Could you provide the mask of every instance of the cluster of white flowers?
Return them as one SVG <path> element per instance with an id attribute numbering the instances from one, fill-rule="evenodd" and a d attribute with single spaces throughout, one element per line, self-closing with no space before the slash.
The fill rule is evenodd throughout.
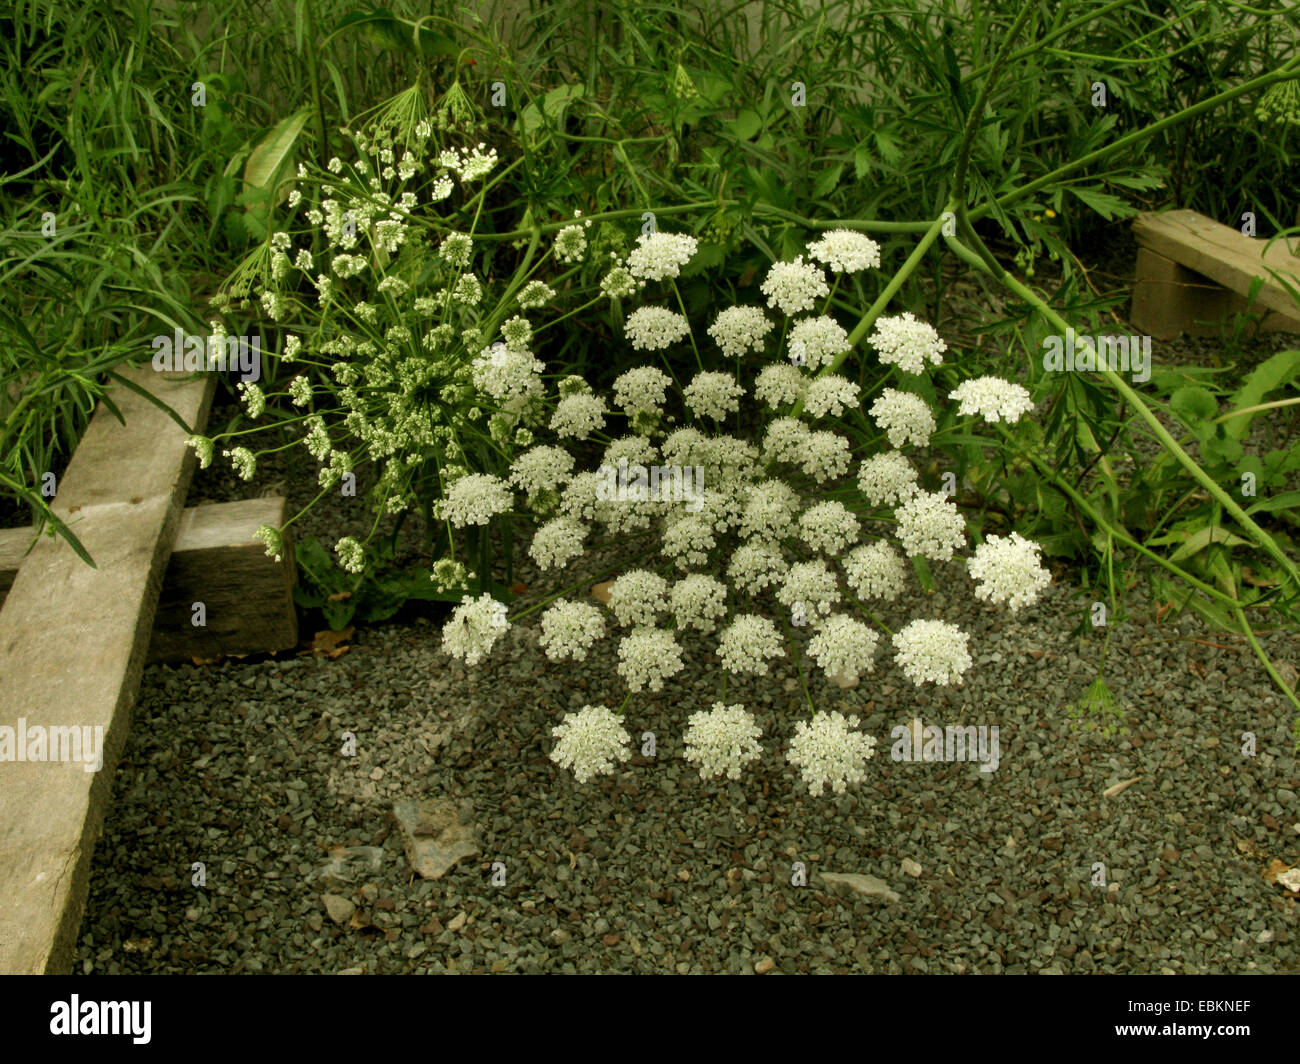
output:
<path id="1" fill-rule="evenodd" d="M 565 599 L 559 599 L 542 614 L 542 633 L 538 641 L 550 660 L 559 661 L 569 658 L 579 661 L 585 660 L 590 647 L 605 635 L 605 624 L 603 615 L 599 609 L 587 603 L 575 602 Z"/>
<path id="2" fill-rule="evenodd" d="M 886 541 L 880 540 L 856 548 L 841 561 L 849 584 L 857 596 L 894 601 L 906 588 L 906 569 L 902 556 Z"/>
<path id="3" fill-rule="evenodd" d="M 689 235 L 655 232 L 641 234 L 637 246 L 630 252 L 627 262 L 628 269 L 633 276 L 641 279 L 658 281 L 675 278 L 680 275 L 681 267 L 687 264 L 696 251 L 698 244 L 697 239 Z"/>
<path id="4" fill-rule="evenodd" d="M 663 577 L 647 570 L 629 570 L 617 578 L 609 592 L 609 605 L 621 625 L 625 627 L 650 626 L 655 624 L 660 614 L 668 609 L 668 583 Z"/>
<path id="5" fill-rule="evenodd" d="M 603 401 L 597 397 L 585 394 L 566 396 L 557 403 L 549 427 L 561 437 L 573 437 L 584 439 L 604 426 L 606 410 Z"/>
<path id="6" fill-rule="evenodd" d="M 856 406 L 860 389 L 858 384 L 837 375 L 821 375 L 809 383 L 805 398 L 804 412 L 815 419 L 829 414 L 838 417 L 842 415 L 846 406 L 851 407 Z"/>
<path id="7" fill-rule="evenodd" d="M 530 555 L 542 570 L 564 566 L 583 553 L 583 543 L 588 531 L 587 526 L 569 516 L 555 517 L 547 522 L 534 534 L 530 547 Z"/>
<path id="8" fill-rule="evenodd" d="M 466 594 L 443 629 L 442 649 L 450 655 L 464 661 L 469 666 L 477 665 L 491 650 L 498 640 L 509 628 L 506 606 L 485 593 L 474 599 Z"/>
<path id="9" fill-rule="evenodd" d="M 918 555 L 934 560 L 951 560 L 954 551 L 964 546 L 966 533 L 965 524 L 957 508 L 947 496 L 941 493 L 929 493 L 921 492 L 905 501 L 896 511 L 898 537 L 908 556 Z"/>
<path id="10" fill-rule="evenodd" d="M 833 272 L 842 273 L 858 272 L 870 268 L 880 268 L 879 244 L 863 234 L 847 229 L 830 230 L 819 239 L 807 245 L 810 256 L 826 264 Z"/>
<path id="11" fill-rule="evenodd" d="M 693 627 L 705 633 L 710 633 L 716 629 L 716 621 L 726 615 L 726 586 L 715 578 L 706 574 L 691 574 L 674 583 L 670 592 L 670 606 L 679 629 Z"/>
<path id="12" fill-rule="evenodd" d="M 1016 423 L 1023 414 L 1032 410 L 1034 405 L 1029 392 L 1021 386 L 996 377 L 985 376 L 963 382 L 949 394 L 949 398 L 959 402 L 958 413 L 962 415 L 978 414 L 987 421 Z"/>
<path id="13" fill-rule="evenodd" d="M 755 614 L 740 614 L 722 631 L 717 652 L 725 668 L 733 673 L 765 675 L 769 672 L 768 659 L 784 656 L 780 634 L 771 619 Z"/>
<path id="14" fill-rule="evenodd" d="M 901 316 L 880 318 L 876 321 L 874 333 L 868 338 L 868 342 L 878 353 L 881 363 L 897 365 L 900 370 L 910 374 L 919 374 L 924 371 L 927 360 L 936 365 L 942 363 L 942 354 L 946 349 L 946 344 L 932 326 L 915 318 L 910 312 L 904 312 Z"/>
<path id="15" fill-rule="evenodd" d="M 941 685 L 960 685 L 962 676 L 972 663 L 967 647 L 969 636 L 954 625 L 940 620 L 915 620 L 893 635 L 893 641 L 896 651 L 895 661 L 911 681 L 918 686 L 926 682 L 931 682 Z"/>
<path id="16" fill-rule="evenodd" d="M 858 682 L 861 671 L 873 671 L 872 659 L 878 642 L 878 635 L 861 621 L 843 614 L 836 614 L 825 619 L 809 642 L 808 653 L 829 676 L 854 685 Z"/>
<path id="17" fill-rule="evenodd" d="M 863 461 L 859 469 L 858 486 L 863 495 L 875 506 L 890 505 L 904 501 L 918 492 L 918 473 L 899 451 L 880 452 Z"/>
<path id="18" fill-rule="evenodd" d="M 739 358 L 749 351 L 761 352 L 765 338 L 774 327 L 774 323 L 764 315 L 760 308 L 749 306 L 736 306 L 721 311 L 707 332 L 718 344 L 726 357 Z"/>
<path id="19" fill-rule="evenodd" d="M 574 459 L 568 452 L 558 447 L 541 445 L 532 448 L 516 457 L 512 467 L 511 482 L 532 496 L 544 491 L 555 491 L 571 473 L 574 465 Z"/>
<path id="20" fill-rule="evenodd" d="M 817 504 L 806 510 L 799 519 L 798 527 L 804 543 L 812 550 L 835 556 L 851 543 L 856 542 L 860 536 L 861 528 L 856 516 L 841 503 L 834 500 L 828 500 Z"/>
<path id="21" fill-rule="evenodd" d="M 809 379 L 792 364 L 777 362 L 766 366 L 759 374 L 755 383 L 755 396 L 773 410 L 798 402 L 805 398 L 809 389 Z"/>
<path id="22" fill-rule="evenodd" d="M 1039 593 L 1051 582 L 1050 574 L 1041 564 L 1039 559 L 1040 545 L 1025 539 L 1013 531 L 1009 537 L 990 535 L 986 541 L 978 546 L 967 563 L 970 575 L 980 582 L 975 589 L 976 596 L 982 600 L 998 603 L 1006 602 L 1013 613 L 1036 601 Z"/>
<path id="23" fill-rule="evenodd" d="M 672 380 L 656 367 L 643 366 L 631 369 L 619 376 L 614 383 L 614 403 L 629 415 L 647 411 L 657 411 L 664 405 L 667 387 Z"/>
<path id="24" fill-rule="evenodd" d="M 435 511 L 438 517 L 449 521 L 453 526 L 460 528 L 470 525 L 486 525 L 494 515 L 510 511 L 513 501 L 508 482 L 488 474 L 468 474 L 453 482 L 446 490 L 444 497 L 435 504 Z"/>
<path id="25" fill-rule="evenodd" d="M 588 782 L 593 776 L 612 773 L 616 762 L 626 762 L 631 756 L 630 748 L 631 736 L 622 725 L 619 717 L 609 707 L 586 705 L 579 712 L 566 714 L 562 722 L 551 730 L 558 741 L 549 758 L 562 768 L 572 770 L 579 784 Z"/>
<path id="26" fill-rule="evenodd" d="M 704 372 L 696 375 L 684 390 L 684 400 L 688 408 L 699 418 L 706 417 L 721 421 L 729 414 L 739 411 L 740 405 L 739 401 L 745 390 L 728 374 L 717 372 Z"/>
<path id="27" fill-rule="evenodd" d="M 698 711 L 690 716 L 684 742 L 685 747 L 684 758 L 698 765 L 701 779 L 708 779 L 723 776 L 733 780 L 739 779 L 744 765 L 761 757 L 762 749 L 757 741 L 762 733 L 752 713 L 746 712 L 742 704 L 727 706 L 717 701 L 709 711 Z"/>
<path id="28" fill-rule="evenodd" d="M 618 671 L 631 691 L 636 692 L 648 686 L 653 693 L 662 690 L 664 681 L 679 673 L 684 667 L 680 647 L 671 631 L 646 627 L 635 629 L 621 640 L 618 649 L 619 660 Z"/>
<path id="29" fill-rule="evenodd" d="M 768 307 L 779 307 L 788 317 L 812 309 L 817 300 L 829 295 L 830 290 L 822 270 L 814 264 L 804 262 L 801 255 L 792 262 L 778 262 L 773 264 L 759 289 L 768 297 Z"/>
<path id="30" fill-rule="evenodd" d="M 811 372 L 831 363 L 836 357 L 849 349 L 848 334 L 835 320 L 827 316 L 800 319 L 790 330 L 789 348 L 792 363 L 806 368 Z"/>
<path id="31" fill-rule="evenodd" d="M 642 307 L 632 313 L 625 322 L 625 332 L 629 342 L 635 349 L 652 351 L 664 349 L 688 336 L 690 332 L 689 324 L 682 315 L 663 307 Z"/>
<path id="32" fill-rule="evenodd" d="M 876 741 L 874 737 L 854 731 L 860 722 L 857 716 L 847 717 L 838 712 L 820 712 L 810 721 L 800 721 L 787 753 L 787 761 L 800 769 L 811 796 L 818 797 L 827 786 L 839 795 L 845 793 L 849 784 L 861 782 L 865 777 L 865 762 L 874 756 Z"/>
<path id="33" fill-rule="evenodd" d="M 798 618 L 798 624 L 817 625 L 822 618 L 830 614 L 833 607 L 841 598 L 836 574 L 821 559 L 809 562 L 799 562 L 790 566 L 777 593 L 778 600 Z"/>
<path id="34" fill-rule="evenodd" d="M 925 446 L 936 427 L 935 419 L 928 406 L 920 396 L 888 388 L 884 388 L 869 412 L 880 428 L 886 431 L 890 444 L 897 448 L 909 442 L 919 446 Z"/>

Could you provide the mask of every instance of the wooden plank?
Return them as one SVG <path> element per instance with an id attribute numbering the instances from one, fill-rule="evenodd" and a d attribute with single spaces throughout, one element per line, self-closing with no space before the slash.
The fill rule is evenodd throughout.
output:
<path id="1" fill-rule="evenodd" d="M 1226 289 L 1208 281 L 1171 259 L 1146 247 L 1139 246 L 1129 319 L 1140 332 L 1162 340 L 1170 340 L 1193 328 L 1196 317 L 1213 315 L 1217 305 L 1225 304 Z"/>
<path id="2" fill-rule="evenodd" d="M 297 616 L 292 597 L 296 571 L 289 534 L 279 563 L 266 555 L 265 545 L 252 537 L 259 524 L 280 528 L 288 518 L 287 501 L 279 496 L 190 508 L 183 512 L 180 531 L 165 575 L 149 653 L 149 663 L 190 661 L 192 657 L 211 658 L 224 654 L 280 651 L 298 645 Z M 203 602 L 206 624 L 200 628 L 193 624 L 193 603 Z"/>
<path id="3" fill-rule="evenodd" d="M 1258 306 L 1278 313 L 1300 332 L 1300 314 L 1293 299 L 1273 277 L 1271 270 L 1284 275 L 1288 283 L 1300 290 L 1300 258 L 1293 254 L 1283 240 L 1273 242 L 1245 236 L 1238 230 L 1189 210 L 1176 210 L 1159 214 L 1145 213 L 1138 216 L 1133 225 L 1133 232 L 1138 243 L 1243 296 L 1247 295 L 1254 278 L 1259 277 L 1264 281 L 1255 301 Z"/>
<path id="4" fill-rule="evenodd" d="M 173 545 L 195 458 L 184 430 L 144 398 L 119 386 L 111 392 L 127 424 L 121 424 L 101 405 L 84 434 L 52 504 L 55 512 L 72 526 L 98 566 L 89 568 L 62 540 L 41 538 L 21 565 L 0 614 L 0 725 L 9 731 L 11 757 L 15 738 L 36 728 L 76 728 L 75 736 L 101 736 L 99 772 L 73 760 L 0 760 L 0 974 L 60 973 L 70 969 L 88 887 L 90 858 L 139 685 L 163 573 Z M 170 405 L 195 432 L 204 428 L 216 383 L 213 375 L 186 380 L 145 366 L 125 371 L 126 376 Z M 23 753 L 42 753 L 33 743 Z"/>
<path id="5" fill-rule="evenodd" d="M 272 652 L 297 646 L 297 617 L 292 597 L 296 574 L 290 533 L 285 532 L 285 549 L 280 562 L 266 556 L 264 545 L 253 537 L 258 525 L 281 526 L 287 519 L 287 501 L 277 496 L 217 504 L 206 504 L 184 510 L 165 574 L 153 628 L 147 664 L 189 661 L 195 656 L 210 658 L 222 654 Z M 17 572 L 34 531 L 30 528 L 0 530 L 0 606 Z M 192 605 L 197 600 L 205 604 L 207 627 L 192 625 Z"/>

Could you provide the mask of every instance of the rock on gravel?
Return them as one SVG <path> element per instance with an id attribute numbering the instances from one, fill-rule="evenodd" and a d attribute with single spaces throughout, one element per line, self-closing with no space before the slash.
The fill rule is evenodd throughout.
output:
<path id="1" fill-rule="evenodd" d="M 481 851 L 470 823 L 470 813 L 446 798 L 420 801 L 404 801 L 394 804 L 393 813 L 400 829 L 407 857 L 413 870 L 424 879 L 439 880 L 459 862 L 479 855 Z"/>
<path id="2" fill-rule="evenodd" d="M 871 875 L 852 873 L 839 874 L 833 873 L 822 873 L 821 879 L 831 891 L 842 896 L 857 896 L 883 899 L 890 902 L 900 901 L 900 895 L 893 891 L 883 880 Z"/>

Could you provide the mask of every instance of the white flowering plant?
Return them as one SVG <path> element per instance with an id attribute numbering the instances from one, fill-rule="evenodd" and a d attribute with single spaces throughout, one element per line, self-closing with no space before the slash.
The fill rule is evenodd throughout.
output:
<path id="1" fill-rule="evenodd" d="M 870 397 L 838 371 L 851 350 L 849 335 L 831 315 L 829 269 L 841 274 L 878 268 L 878 247 L 861 233 L 828 231 L 793 261 L 774 263 L 760 287 L 766 305 L 725 308 L 703 329 L 693 328 L 683 309 L 649 303 L 627 316 L 625 341 L 654 360 L 619 373 L 606 397 L 572 374 L 547 399 L 549 432 L 514 461 L 509 477 L 467 482 L 464 498 L 450 499 L 453 522 L 488 521 L 496 514 L 529 513 L 536 525 L 528 552 L 539 568 L 562 575 L 589 550 L 613 541 L 640 540 L 641 551 L 614 578 L 603 606 L 570 597 L 575 585 L 510 616 L 504 602 L 467 596 L 444 629 L 443 648 L 469 665 L 485 662 L 509 625 L 542 608 L 540 646 L 550 661 L 583 660 L 601 639 L 617 640 L 618 675 L 627 693 L 619 710 L 588 706 L 556 726 L 553 759 L 585 782 L 626 759 L 630 734 L 618 721 L 634 693 L 657 692 L 688 666 L 688 632 L 703 635 L 721 663 L 721 700 L 683 722 L 685 755 L 707 777 L 737 778 L 761 753 L 762 724 L 743 704 L 726 704 L 727 677 L 767 676 L 774 661 L 809 659 L 831 683 L 845 689 L 876 668 L 882 642 L 913 684 L 959 685 L 972 665 L 968 633 L 918 607 L 909 623 L 893 632 L 872 611 L 871 600 L 906 603 L 917 591 L 908 573 L 928 574 L 929 563 L 964 564 L 989 606 L 1015 611 L 1032 604 L 1051 579 L 1032 540 L 991 536 L 960 563 L 955 557 L 969 547 L 968 524 L 955 503 L 908 458 L 908 450 L 929 445 L 937 429 L 930 403 L 905 388 L 941 362 L 947 346 L 932 327 L 909 314 L 879 318 L 867 342 L 885 379 L 901 378 Z M 858 731 L 858 717 L 819 712 L 805 683 L 810 718 L 794 722 L 786 755 L 813 793 L 836 792 L 862 779 L 876 740 Z M 968 419 L 1016 422 L 1033 407 L 1025 388 L 986 376 L 953 388 L 946 403 Z M 674 290 L 673 280 L 695 251 L 695 239 L 683 234 L 644 234 L 624 265 L 631 277 Z"/>
<path id="2" fill-rule="evenodd" d="M 508 167 L 487 144 L 442 145 L 467 124 L 424 112 L 422 92 L 414 87 L 344 134 L 353 148 L 350 159 L 331 158 L 324 168 L 302 163 L 285 189 L 284 216 L 265 242 L 234 271 L 212 303 L 222 315 L 251 310 L 283 333 L 277 350 L 265 353 L 266 380 L 238 386 L 248 419 L 274 418 L 273 427 L 291 431 L 319 464 L 320 497 L 341 491 L 344 477 L 362 481 L 375 517 L 367 533 L 343 538 L 333 552 L 356 592 L 366 571 L 393 562 L 396 530 L 409 512 L 422 514 L 433 573 L 425 566 L 424 587 L 406 580 L 401 595 L 457 600 L 463 591 L 487 587 L 491 553 L 482 526 L 506 498 L 499 485 L 518 449 L 530 446 L 545 414 L 538 335 L 564 318 L 563 304 L 580 301 L 589 266 L 589 226 L 579 212 L 545 236 L 537 225 L 525 230 L 533 239 L 509 243 L 488 224 L 494 187 Z M 191 440 L 204 467 L 220 447 L 242 480 L 254 478 L 260 453 L 244 439 L 264 429 L 257 426 Z M 301 513 L 279 528 L 258 529 L 270 555 L 281 555 L 284 531 Z M 332 617 L 345 624 L 356 597 Z M 219 319 L 211 324 L 218 343 L 224 338 L 225 325 Z M 312 578 L 323 590 L 330 585 L 315 567 Z M 379 534 L 387 514 L 393 531 Z M 607 298 L 597 290 L 587 305 Z"/>

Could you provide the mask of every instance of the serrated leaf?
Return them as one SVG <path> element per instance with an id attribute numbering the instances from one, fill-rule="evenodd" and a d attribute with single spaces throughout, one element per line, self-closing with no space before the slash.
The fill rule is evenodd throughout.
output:
<path id="1" fill-rule="evenodd" d="M 1295 378 L 1300 372 L 1300 350 L 1289 350 L 1276 353 L 1255 368 L 1247 377 L 1242 386 L 1230 397 L 1230 409 L 1237 410 L 1259 405 L 1267 394 Z M 1247 434 L 1252 417 L 1248 416 L 1227 419 L 1223 424 L 1225 434 L 1235 439 L 1241 439 Z"/>
<path id="2" fill-rule="evenodd" d="M 1095 188 L 1077 187 L 1072 186 L 1068 190 L 1105 220 L 1109 221 L 1114 219 L 1131 217 L 1137 214 L 1137 210 L 1114 195 Z"/>

